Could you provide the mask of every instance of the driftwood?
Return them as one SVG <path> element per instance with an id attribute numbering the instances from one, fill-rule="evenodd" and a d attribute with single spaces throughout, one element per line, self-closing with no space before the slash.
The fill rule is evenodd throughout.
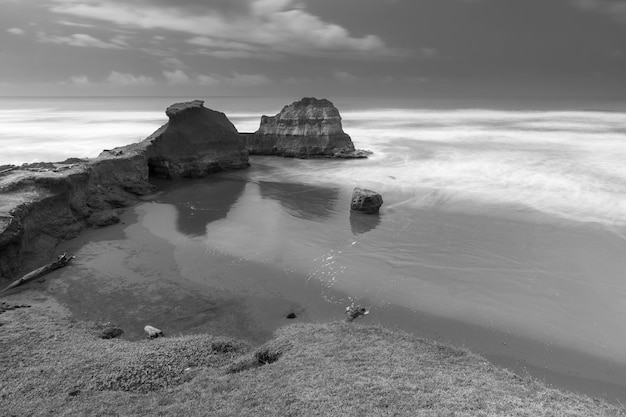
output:
<path id="1" fill-rule="evenodd" d="M 21 278 L 15 281 L 1 291 L 0 292 L 4 292 L 8 290 L 38 278 L 50 272 L 63 267 L 67 265 L 69 262 L 75 258 L 75 256 L 69 256 L 69 258 L 65 252 L 63 255 L 59 255 L 57 261 L 50 263 L 32 271 Z"/>

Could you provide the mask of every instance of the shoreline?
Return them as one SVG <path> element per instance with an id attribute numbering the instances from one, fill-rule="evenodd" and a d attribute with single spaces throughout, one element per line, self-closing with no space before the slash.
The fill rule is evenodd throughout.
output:
<path id="1" fill-rule="evenodd" d="M 625 416 L 626 410 L 596 399 L 556 390 L 528 376 L 511 373 L 466 350 L 377 326 L 349 323 L 298 323 L 280 328 L 271 340 L 256 348 L 233 339 L 208 335 L 171 336 L 151 341 L 99 340 L 95 334 L 96 327 L 70 318 L 67 310 L 51 297 L 42 296 L 39 291 L 26 290 L 21 297 L 34 304 L 29 308 L 8 312 L 0 316 L 4 329 L 0 334 L 0 346 L 8 358 L 0 366 L 11 383 L 0 383 L 3 399 L 0 409 L 11 415 L 88 415 L 93 414 L 154 415 L 156 409 L 162 415 L 289 415 L 296 408 L 320 415 L 365 415 L 378 410 L 395 415 L 414 415 L 421 412 L 449 415 L 485 415 L 538 416 Z M 272 359 L 260 363 L 259 357 Z"/>
<path id="2" fill-rule="evenodd" d="M 220 288 L 183 278 L 172 268 L 176 261 L 168 258 L 174 249 L 171 243 L 139 231 L 141 203 L 124 210 L 119 224 L 100 229 L 88 229 L 78 237 L 59 246 L 59 250 L 74 253 L 92 245 L 84 254 L 80 253 L 75 266 L 49 274 L 45 283 L 34 283 L 28 288 L 37 287 L 69 307 L 74 315 L 85 320 L 114 322 L 126 331 L 125 340 L 143 339 L 142 327 L 147 323 L 165 330 L 166 335 L 208 334 L 234 337 L 260 344 L 270 340 L 274 331 L 292 322 L 284 317 L 290 312 L 297 312 L 299 317 L 295 322 L 326 322 L 342 319 L 349 294 L 335 288 L 324 288 L 317 282 L 278 273 L 270 268 L 264 272 L 258 263 L 248 261 L 249 267 L 236 266 L 238 273 L 248 270 L 251 275 L 264 276 L 284 292 L 273 295 L 254 295 L 254 285 L 247 289 Z M 519 374 L 529 373 L 534 377 L 556 386 L 586 395 L 596 396 L 618 404 L 626 402 L 625 392 L 626 366 L 564 348 L 548 347 L 544 343 L 474 324 L 421 312 L 397 305 L 371 308 L 371 314 L 360 321 L 365 325 L 374 323 L 390 329 L 402 330 L 424 338 L 472 349 L 496 365 L 505 367 Z M 135 253 L 153 252 L 154 265 L 128 264 Z M 242 261 L 230 256 L 212 257 L 216 269 L 221 270 Z M 321 291 L 334 302 L 317 301 L 305 309 L 303 301 L 317 298 Z M 128 233 L 145 242 L 122 246 L 118 243 L 128 239 Z M 567 368 L 573 363 L 585 366 L 573 372 Z M 367 304 L 367 296 L 358 301 Z"/>
<path id="3" fill-rule="evenodd" d="M 0 237 L 5 249 L 19 240 L 44 239 L 14 259 L 4 258 L 24 267 L 35 262 L 34 252 L 41 248 L 80 253 L 73 267 L 54 272 L 24 289 L 27 294 L 35 287 L 33 301 L 49 296 L 71 310 L 75 321 L 111 321 L 125 328 L 127 332 L 120 344 L 141 339 L 143 325 L 152 324 L 164 330 L 172 344 L 191 334 L 211 335 L 222 334 L 259 345 L 271 343 L 281 334 L 309 324 L 322 333 L 337 324 L 327 324 L 341 318 L 352 293 L 281 267 L 277 256 L 275 265 L 209 249 L 196 242 L 177 242 L 176 228 L 161 222 L 162 215 L 171 216 L 177 209 L 163 204 L 150 208 L 150 198 L 136 205 L 137 195 L 146 194 L 153 185 L 148 182 L 155 170 L 170 166 L 166 160 L 157 166 L 131 144 L 129 154 L 124 150 L 105 151 L 97 165 L 68 168 L 65 174 L 49 173 L 22 178 L 21 186 L 38 181 L 50 195 L 40 191 L 26 197 L 20 188 L 7 184 L 12 199 L 0 209 L 14 215 L 7 207 L 14 203 L 20 208 L 19 215 L 7 221 L 25 222 L 24 236 L 5 234 Z M 498 366 L 505 366 L 524 375 L 513 378 L 528 379 L 526 371 L 587 395 L 606 394 L 605 398 L 614 403 L 626 402 L 625 392 L 626 366 L 569 349 L 522 337 L 471 322 L 425 313 L 396 304 L 372 307 L 370 315 L 359 323 L 366 325 L 373 321 L 382 328 L 409 331 L 413 336 L 426 337 L 434 347 L 443 342 L 463 347 L 470 346 Z M 278 184 L 267 183 L 258 197 L 289 208 L 302 218 L 308 215 L 332 218 L 332 211 L 324 207 L 311 210 L 283 194 Z M 119 224 L 105 228 L 84 230 L 86 225 L 94 223 L 94 211 Z M 40 226 L 28 217 L 34 211 L 39 219 L 55 216 L 58 207 L 65 211 L 60 222 Z M 204 261 L 182 272 L 181 253 L 204 256 Z M 350 220 L 353 235 L 375 232 L 378 222 L 362 228 Z M 300 325 L 285 327 L 287 314 L 296 312 Z M 340 196 L 342 191 L 317 187 L 321 195 Z M 457 311 L 464 306 L 459 302 L 452 305 L 441 304 L 439 308 Z M 366 290 L 356 297 L 360 303 L 370 300 Z M 20 288 L 8 293 L 7 299 L 19 299 Z M 218 218 L 225 217 L 223 207 L 212 207 Z M 10 264 L 0 275 L 9 276 L 15 265 Z M 384 330 L 390 341 L 401 333 Z M 164 126 L 145 141 L 163 134 Z M 460 298 L 468 296 L 467 288 L 461 287 Z M 572 363 L 584 365 L 573 371 L 569 368 Z M 11 320 L 9 328 L 19 328 L 19 324 Z M 243 216 L 250 216 L 255 210 L 244 210 Z M 432 257 L 449 255 L 443 250 Z M 442 295 L 434 292 L 433 303 Z M 342 331 L 352 334 L 345 325 Z"/>

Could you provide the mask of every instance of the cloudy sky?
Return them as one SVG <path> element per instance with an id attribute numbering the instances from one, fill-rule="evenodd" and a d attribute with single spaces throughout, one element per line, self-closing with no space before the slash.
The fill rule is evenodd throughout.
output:
<path id="1" fill-rule="evenodd" d="M 626 93 L 626 0 L 0 0 L 0 95 L 178 95 L 196 93 L 207 95 L 294 95 L 311 93 L 355 96 L 452 95 L 512 95 L 527 94 L 624 97 Z"/>

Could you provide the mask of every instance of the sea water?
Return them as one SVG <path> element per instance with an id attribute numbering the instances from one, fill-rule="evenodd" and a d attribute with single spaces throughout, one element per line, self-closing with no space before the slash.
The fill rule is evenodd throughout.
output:
<path id="1" fill-rule="evenodd" d="M 203 281 L 210 266 L 203 256 L 210 252 L 277 268 L 317 284 L 315 296 L 332 303 L 364 302 L 372 311 L 369 321 L 389 324 L 390 305 L 461 324 L 433 334 L 495 357 L 513 357 L 529 366 L 616 384 L 626 366 L 626 166 L 626 108 L 623 103 L 558 103 L 446 101 L 358 101 L 340 98 L 334 101 L 342 115 L 344 128 L 357 147 L 375 152 L 366 160 L 303 160 L 253 156 L 251 169 L 224 173 L 205 180 L 161 186 L 162 192 L 145 205 L 143 224 L 151 233 L 172 243 L 180 275 L 201 284 L 237 288 L 251 283 Z M 101 150 L 142 140 L 167 121 L 163 109 L 182 98 L 112 98 L 34 99 L 0 99 L 0 164 L 96 156 Z M 205 105 L 224 112 L 242 133 L 257 129 L 261 114 L 273 115 L 292 100 L 279 98 L 207 98 Z M 385 201 L 379 216 L 349 214 L 350 191 L 357 186 L 380 191 Z M 419 331 L 421 325 L 414 316 L 396 319 L 401 328 Z M 605 368 L 580 363 L 580 356 L 605 361 Z M 542 354 L 529 354 L 525 342 L 541 346 Z M 479 328 L 499 335 L 490 338 Z M 282 292 L 266 283 L 267 291 Z"/>

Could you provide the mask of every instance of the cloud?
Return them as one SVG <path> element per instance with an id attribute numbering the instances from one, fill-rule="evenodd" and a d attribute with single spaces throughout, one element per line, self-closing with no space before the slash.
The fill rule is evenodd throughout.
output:
<path id="1" fill-rule="evenodd" d="M 179 69 L 172 71 L 163 71 L 163 74 L 169 84 L 185 84 L 189 83 L 192 79 L 183 71 Z"/>
<path id="2" fill-rule="evenodd" d="M 194 51 L 196 54 L 205 55 L 217 58 L 224 59 L 248 59 L 252 58 L 263 59 L 274 59 L 279 56 L 275 54 L 269 54 L 261 52 L 238 51 L 236 50 L 233 51 L 223 50 L 198 49 Z"/>
<path id="3" fill-rule="evenodd" d="M 583 10 L 602 13 L 607 15 L 622 23 L 626 23 L 626 3 L 622 0 L 570 0 L 575 6 Z"/>
<path id="4" fill-rule="evenodd" d="M 388 47 L 382 39 L 376 35 L 354 36 L 343 26 L 325 21 L 307 10 L 303 2 L 296 0 L 236 0 L 229 6 L 226 0 L 207 2 L 196 0 L 187 0 L 175 3 L 162 1 L 135 0 L 131 2 L 124 0 L 52 0 L 51 10 L 55 13 L 109 22 L 123 27 L 150 30 L 166 30 L 184 33 L 192 36 L 189 43 L 204 47 L 206 54 L 221 58 L 248 57 L 258 57 L 260 53 L 288 55 L 329 56 L 344 58 L 361 57 L 399 56 L 401 51 Z"/>
<path id="5" fill-rule="evenodd" d="M 212 38 L 201 36 L 191 38 L 186 41 L 191 44 L 200 46 L 226 50 L 242 50 L 251 51 L 256 48 L 250 44 L 245 43 Z"/>
<path id="6" fill-rule="evenodd" d="M 243 74 L 235 72 L 228 76 L 213 74 L 189 74 L 179 69 L 172 71 L 163 71 L 163 75 L 169 84 L 193 84 L 207 86 L 211 86 L 223 84 L 235 86 L 240 86 L 249 87 L 268 84 L 272 82 L 267 76 L 260 74 Z"/>
<path id="7" fill-rule="evenodd" d="M 38 40 L 43 43 L 47 43 L 62 44 L 77 47 L 99 48 L 104 49 L 123 49 L 128 47 L 128 45 L 122 37 L 118 36 L 113 38 L 109 41 L 104 41 L 87 34 L 78 33 L 67 36 L 59 36 L 49 35 L 43 32 L 38 32 Z"/>
<path id="8" fill-rule="evenodd" d="M 23 29 L 14 27 L 15 28 L 12 28 L 6 29 L 6 33 L 7 32 L 14 35 L 21 35 L 25 34 L 25 31 Z"/>
<path id="9" fill-rule="evenodd" d="M 225 59 L 233 59 L 237 58 L 242 59 L 248 58 L 267 59 L 276 59 L 278 55 L 274 52 L 266 50 L 258 46 L 243 42 L 212 38 L 204 36 L 193 37 L 188 39 L 187 43 L 201 47 L 193 51 L 194 53 L 204 55 Z"/>
<path id="10" fill-rule="evenodd" d="M 161 60 L 161 64 L 167 69 L 185 69 L 187 66 L 183 61 L 178 58 L 174 57 L 166 57 Z"/>
<path id="11" fill-rule="evenodd" d="M 129 73 L 123 73 L 116 71 L 112 71 L 107 78 L 107 82 L 115 85 L 130 86 L 151 85 L 155 83 L 153 77 L 141 75 L 137 76 Z"/>
<path id="12" fill-rule="evenodd" d="M 220 84 L 220 81 L 218 77 L 207 75 L 202 75 L 202 74 L 197 76 L 197 80 L 200 85 L 209 86 L 216 85 Z"/>
<path id="13" fill-rule="evenodd" d="M 88 28 L 92 28 L 95 26 L 94 25 L 82 23 L 71 22 L 71 21 L 60 20 L 56 23 L 66 26 L 79 27 Z"/>
<path id="14" fill-rule="evenodd" d="M 70 84 L 79 85 L 86 85 L 90 84 L 90 82 L 89 78 L 85 75 L 79 75 L 75 76 L 71 76 L 69 82 Z"/>
<path id="15" fill-rule="evenodd" d="M 334 78 L 340 81 L 345 82 L 355 82 L 359 80 L 359 77 L 356 76 L 350 73 L 343 71 L 339 71 L 335 70 L 333 74 Z"/>
<path id="16" fill-rule="evenodd" d="M 420 55 L 425 58 L 436 58 L 440 56 L 440 54 L 438 50 L 434 48 L 424 47 L 420 49 Z"/>
<path id="17" fill-rule="evenodd" d="M 225 82 L 232 85 L 241 86 L 255 86 L 269 84 L 271 83 L 271 79 L 264 75 L 260 74 L 242 74 L 234 72 L 232 76 L 223 78 Z"/>

